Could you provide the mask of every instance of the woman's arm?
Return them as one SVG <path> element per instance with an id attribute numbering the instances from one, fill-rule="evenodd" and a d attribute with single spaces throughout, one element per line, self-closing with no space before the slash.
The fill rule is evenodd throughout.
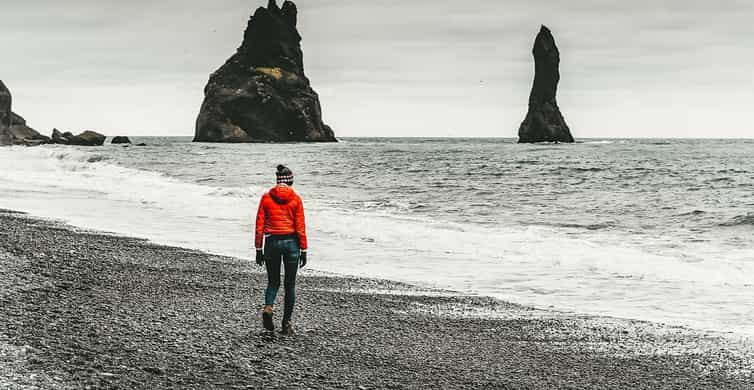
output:
<path id="1" fill-rule="evenodd" d="M 265 221 L 264 201 L 266 194 L 260 199 L 260 201 L 256 218 L 255 237 L 255 247 L 258 251 L 262 249 Z"/>
<path id="2" fill-rule="evenodd" d="M 308 247 L 306 232 L 305 216 L 304 211 L 303 202 L 299 197 L 297 204 L 295 212 L 295 226 L 296 234 L 298 235 L 300 247 L 302 251 L 307 251 Z"/>

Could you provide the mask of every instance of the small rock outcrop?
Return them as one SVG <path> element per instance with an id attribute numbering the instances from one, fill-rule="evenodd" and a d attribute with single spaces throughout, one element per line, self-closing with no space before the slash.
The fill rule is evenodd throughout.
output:
<path id="1" fill-rule="evenodd" d="M 57 129 L 53 129 L 52 138 L 51 136 L 52 143 L 57 144 L 84 146 L 100 146 L 104 144 L 106 136 L 93 131 L 85 131 L 78 135 L 74 135 L 70 132 L 61 132 Z"/>
<path id="2" fill-rule="evenodd" d="M 112 139 L 111 144 L 131 144 L 131 143 L 130 139 L 126 136 L 117 136 Z"/>
<path id="3" fill-rule="evenodd" d="M 196 122 L 195 142 L 336 142 L 332 128 L 323 123 L 319 98 L 304 73 L 303 56 L 300 44 L 301 38 L 297 29 L 297 7 L 292 1 L 285 1 L 281 9 L 274 0 L 269 0 L 267 8 L 260 7 L 249 20 L 242 43 L 235 54 L 211 76 L 205 88 L 205 98 Z"/>
<path id="4" fill-rule="evenodd" d="M 559 51 L 550 30 L 543 25 L 536 38 L 533 50 L 533 54 L 535 61 L 535 75 L 533 87 L 530 95 L 528 111 L 525 119 L 519 129 L 519 143 L 550 142 L 557 142 L 572 143 L 574 139 L 557 104 L 557 88 L 560 78 L 559 68 L 560 58 Z"/>
<path id="5" fill-rule="evenodd" d="M 92 131 L 85 131 L 80 134 L 73 137 L 70 141 L 70 145 L 91 146 L 99 146 L 103 145 L 106 139 L 105 135 Z"/>
<path id="6" fill-rule="evenodd" d="M 0 79 L 0 146 L 15 145 L 26 145 L 31 146 L 49 143 L 50 139 L 31 128 L 27 126 L 26 120 L 22 117 L 12 112 L 12 96 L 9 90 Z"/>

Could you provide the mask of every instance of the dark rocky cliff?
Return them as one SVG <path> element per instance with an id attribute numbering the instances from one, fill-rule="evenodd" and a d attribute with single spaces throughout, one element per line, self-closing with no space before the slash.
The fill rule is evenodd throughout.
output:
<path id="1" fill-rule="evenodd" d="M 50 142 L 49 138 L 40 134 L 35 130 L 27 126 L 26 121 L 23 117 L 12 112 L 12 97 L 11 92 L 0 79 L 0 146 L 15 145 L 37 145 Z"/>
<path id="2" fill-rule="evenodd" d="M 303 56 L 300 44 L 301 38 L 297 29 L 297 7 L 292 1 L 285 1 L 281 9 L 274 0 L 270 0 L 267 8 L 259 7 L 250 19 L 240 48 L 222 67 L 212 74 L 205 88 L 205 97 L 196 124 L 195 142 L 320 142 L 337 141 L 330 127 L 323 123 L 319 98 L 304 73 Z"/>
<path id="3" fill-rule="evenodd" d="M 529 108 L 525 119 L 519 128 L 519 143 L 548 142 L 575 142 L 558 106 L 556 98 L 558 85 L 560 78 L 559 68 L 560 60 L 560 54 L 550 30 L 543 25 L 536 38 L 533 50 L 533 54 L 535 61 L 535 78 L 529 101 Z"/>

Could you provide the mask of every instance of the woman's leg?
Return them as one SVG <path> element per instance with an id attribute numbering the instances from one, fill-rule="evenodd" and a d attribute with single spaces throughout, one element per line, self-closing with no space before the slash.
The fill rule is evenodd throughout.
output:
<path id="1" fill-rule="evenodd" d="M 283 259 L 285 270 L 285 303 L 283 320 L 283 324 L 289 322 L 292 318 L 296 298 L 295 293 L 295 285 L 297 273 L 299 266 L 300 247 L 297 240 L 290 240 L 285 243 L 283 253 Z"/>
<path id="2" fill-rule="evenodd" d="M 276 242 L 272 242 L 272 240 L 267 240 L 265 247 L 265 251 L 264 255 L 267 272 L 268 280 L 265 296 L 265 305 L 273 306 L 281 283 L 281 253 Z"/>

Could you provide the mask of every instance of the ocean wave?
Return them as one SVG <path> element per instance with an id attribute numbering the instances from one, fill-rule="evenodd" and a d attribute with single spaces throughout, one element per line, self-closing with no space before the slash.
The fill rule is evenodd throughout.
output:
<path id="1" fill-rule="evenodd" d="M 63 149 L 56 146 L 23 149 L 6 149 L 2 152 L 11 153 L 8 157 L 0 155 L 0 160 L 8 159 L 15 162 L 17 169 L 0 172 L 0 180 L 42 188 L 46 187 L 65 188 L 78 191 L 93 191 L 121 201 L 130 201 L 140 204 L 162 203 L 170 199 L 174 199 L 175 204 L 189 203 L 203 197 L 220 197 L 248 199 L 260 195 L 263 190 L 256 188 L 232 188 L 208 186 L 197 183 L 186 182 L 159 172 L 121 166 L 113 162 L 110 157 L 102 154 L 70 148 Z M 188 200 L 182 202 L 182 197 Z"/>
<path id="2" fill-rule="evenodd" d="M 705 181 L 705 183 L 712 183 L 727 182 L 731 182 L 735 181 L 735 179 L 728 177 L 719 177 L 715 178 L 712 178 Z"/>
<path id="3" fill-rule="evenodd" d="M 568 171 L 581 173 L 590 172 L 597 172 L 608 171 L 609 169 L 610 168 L 592 167 L 575 167 L 559 166 L 554 169 L 560 171 Z"/>
<path id="4" fill-rule="evenodd" d="M 251 199 L 259 195 L 259 191 L 256 189 L 251 187 L 247 188 L 227 188 L 219 187 L 207 193 L 212 196 L 229 197 L 240 198 L 247 199 Z"/>
<path id="5" fill-rule="evenodd" d="M 609 229 L 615 227 L 615 223 L 611 222 L 604 222 L 602 223 L 585 224 L 571 223 L 561 223 L 549 224 L 546 226 L 550 226 L 564 228 L 571 228 L 591 230 L 591 231 Z"/>
<path id="6" fill-rule="evenodd" d="M 728 227 L 743 226 L 754 226 L 754 211 L 749 213 L 745 214 L 734 217 L 728 221 L 721 223 L 720 226 Z"/>
<path id="7" fill-rule="evenodd" d="M 681 217 L 688 216 L 701 216 L 707 214 L 707 212 L 702 210 L 694 210 L 692 211 L 683 213 L 676 215 Z"/>
<path id="8" fill-rule="evenodd" d="M 599 172 L 609 170 L 605 168 L 593 167 L 585 167 L 587 168 L 581 167 L 573 167 L 572 170 L 578 172 Z"/>
<path id="9" fill-rule="evenodd" d="M 107 160 L 110 158 L 102 155 L 91 155 L 86 161 L 86 162 L 91 163 L 95 163 Z"/>
<path id="10" fill-rule="evenodd" d="M 737 173 L 735 174 L 750 173 L 748 172 L 750 171 L 731 168 L 730 169 L 726 169 L 718 170 L 717 173 Z"/>

